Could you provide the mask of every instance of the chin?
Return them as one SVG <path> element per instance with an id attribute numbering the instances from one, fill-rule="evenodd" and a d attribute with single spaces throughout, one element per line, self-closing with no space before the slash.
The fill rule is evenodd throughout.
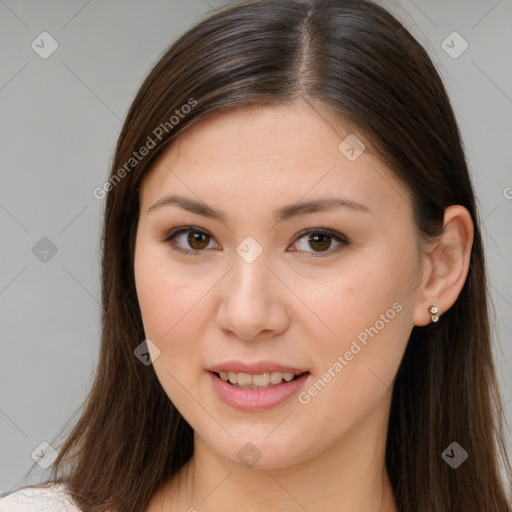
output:
<path id="1" fill-rule="evenodd" d="M 283 437 L 273 433 L 269 435 L 266 430 L 262 432 L 261 428 L 254 426 L 231 438 L 229 437 L 218 443 L 211 439 L 207 441 L 211 448 L 220 455 L 234 464 L 246 467 L 250 469 L 283 469 L 306 460 L 303 444 L 287 436 Z M 301 436 L 302 440 L 308 436 Z M 297 451 L 300 446 L 301 452 Z"/>

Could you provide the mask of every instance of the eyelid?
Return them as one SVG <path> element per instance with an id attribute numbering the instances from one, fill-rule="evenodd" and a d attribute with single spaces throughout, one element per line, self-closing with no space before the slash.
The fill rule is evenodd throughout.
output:
<path id="1" fill-rule="evenodd" d="M 327 235 L 339 244 L 339 246 L 333 250 L 330 248 L 325 251 L 301 251 L 295 250 L 291 252 L 306 252 L 312 257 L 319 257 L 331 255 L 350 243 L 349 239 L 341 233 L 325 227 L 315 227 L 311 228 L 307 228 L 296 234 L 292 243 L 292 245 L 308 234 L 320 234 Z M 203 253 L 207 252 L 206 249 L 197 250 L 191 249 L 185 249 L 172 245 L 171 242 L 178 236 L 184 233 L 197 232 L 206 235 L 218 245 L 213 236 L 205 229 L 195 226 L 181 226 L 171 230 L 161 242 L 170 244 L 172 249 L 178 252 L 193 255 L 200 255 Z"/>

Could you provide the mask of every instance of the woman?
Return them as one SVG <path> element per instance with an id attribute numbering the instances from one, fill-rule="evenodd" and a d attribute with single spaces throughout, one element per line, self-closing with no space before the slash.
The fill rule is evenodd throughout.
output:
<path id="1" fill-rule="evenodd" d="M 475 200 L 456 122 L 442 82 L 427 54 L 400 23 L 378 5 L 362 0 L 320 0 L 312 1 L 254 1 L 232 6 L 208 18 L 181 37 L 156 64 L 135 98 L 119 138 L 111 177 L 95 194 L 106 196 L 102 270 L 102 344 L 96 378 L 78 423 L 60 449 L 46 493 L 35 487 L 35 503 L 65 503 L 66 510 L 100 511 L 337 510 L 511 512 L 510 495 L 500 476 L 512 476 L 503 440 L 501 410 L 490 344 L 484 259 Z M 0 501 L 0 512 L 22 495 L 23 489 Z"/>

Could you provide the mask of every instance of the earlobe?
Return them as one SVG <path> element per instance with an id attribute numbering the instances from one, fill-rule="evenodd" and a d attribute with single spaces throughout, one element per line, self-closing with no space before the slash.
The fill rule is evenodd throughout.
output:
<path id="1" fill-rule="evenodd" d="M 434 242 L 430 244 L 425 257 L 425 273 L 417 298 L 414 314 L 414 325 L 422 326 L 437 322 L 442 314 L 448 310 L 456 301 L 465 283 L 469 269 L 474 230 L 472 218 L 467 209 L 459 205 L 453 205 L 445 209 L 442 235 Z"/>

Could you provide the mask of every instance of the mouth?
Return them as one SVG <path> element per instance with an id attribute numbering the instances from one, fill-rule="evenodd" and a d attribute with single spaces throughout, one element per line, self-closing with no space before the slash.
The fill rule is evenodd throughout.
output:
<path id="1" fill-rule="evenodd" d="M 213 388 L 219 398 L 233 408 L 247 412 L 265 411 L 286 403 L 304 387 L 309 380 L 310 372 L 301 369 L 270 362 L 262 362 L 247 364 L 238 361 L 231 361 L 222 363 L 208 369 L 207 373 L 210 375 Z"/>
<path id="2" fill-rule="evenodd" d="M 275 371 L 258 374 L 243 373 L 223 371 L 211 372 L 219 379 L 236 388 L 261 390 L 268 389 L 297 380 L 304 375 L 309 374 L 309 372 L 300 372 L 296 373 L 290 372 L 283 372 Z"/>

